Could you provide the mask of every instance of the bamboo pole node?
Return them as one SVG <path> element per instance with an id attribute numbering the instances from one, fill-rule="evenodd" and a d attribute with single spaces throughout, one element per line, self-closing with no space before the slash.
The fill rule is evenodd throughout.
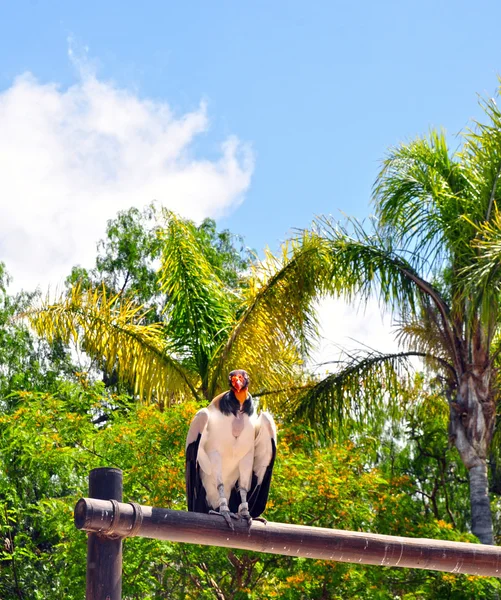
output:
<path id="1" fill-rule="evenodd" d="M 143 520 L 143 512 L 141 507 L 138 503 L 132 502 L 128 502 L 133 508 L 134 514 L 133 519 L 133 524 L 131 529 L 129 533 L 123 536 L 126 537 L 132 537 L 137 536 L 142 524 Z"/>
<path id="2" fill-rule="evenodd" d="M 117 527 L 119 522 L 120 516 L 120 510 L 119 503 L 113 499 L 108 500 L 112 505 L 112 515 L 109 527 L 101 531 L 100 534 L 107 537 L 115 539 L 123 536 L 117 533 Z"/>

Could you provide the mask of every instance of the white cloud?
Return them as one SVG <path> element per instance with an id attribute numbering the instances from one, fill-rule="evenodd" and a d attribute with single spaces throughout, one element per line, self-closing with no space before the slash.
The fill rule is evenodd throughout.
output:
<path id="1" fill-rule="evenodd" d="M 311 361 L 311 365 L 317 365 L 316 370 L 320 373 L 336 371 L 336 365 L 330 361 L 342 360 L 344 352 L 369 349 L 387 353 L 401 351 L 395 339 L 390 314 L 382 315 L 376 300 L 371 300 L 364 306 L 356 307 L 340 298 L 328 298 L 321 301 L 318 306 L 318 314 L 322 339 Z"/>
<path id="2" fill-rule="evenodd" d="M 89 62 L 75 57 L 70 41 L 69 55 L 79 71 L 79 81 L 66 90 L 55 84 L 41 84 L 29 72 L 17 78 L 10 88 L 0 94 L 0 177 L 2 192 L 0 203 L 0 258 L 14 278 L 14 288 L 34 289 L 38 284 L 57 286 L 75 264 L 93 266 L 97 241 L 104 236 L 107 219 L 114 217 L 119 210 L 135 206 L 139 208 L 155 200 L 182 215 L 198 221 L 208 216 L 217 217 L 239 204 L 249 186 L 253 168 L 252 153 L 234 136 L 222 142 L 219 160 L 207 160 L 194 157 L 191 151 L 196 136 L 206 132 L 209 126 L 206 108 L 203 102 L 195 111 L 179 116 L 173 114 L 168 104 L 140 98 L 137 94 L 97 78 Z"/>

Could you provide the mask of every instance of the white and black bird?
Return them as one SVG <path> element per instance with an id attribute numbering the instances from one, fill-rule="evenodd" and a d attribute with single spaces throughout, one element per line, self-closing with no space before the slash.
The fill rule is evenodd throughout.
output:
<path id="1" fill-rule="evenodd" d="M 249 377 L 245 370 L 234 370 L 229 375 L 230 390 L 215 397 L 209 406 L 197 412 L 190 425 L 186 443 L 186 486 L 188 510 L 202 513 L 216 512 L 224 517 L 229 526 L 233 528 L 231 518 L 243 518 L 249 523 L 263 513 L 266 506 L 276 452 L 276 428 L 272 416 L 264 411 L 257 416 L 252 398 L 248 391 Z"/>

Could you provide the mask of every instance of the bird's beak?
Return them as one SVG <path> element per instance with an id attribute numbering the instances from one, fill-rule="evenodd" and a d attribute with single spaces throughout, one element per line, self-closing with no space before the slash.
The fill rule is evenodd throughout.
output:
<path id="1" fill-rule="evenodd" d="M 232 382 L 234 388 L 239 392 L 242 390 L 244 384 L 242 380 L 239 378 L 234 378 Z"/>

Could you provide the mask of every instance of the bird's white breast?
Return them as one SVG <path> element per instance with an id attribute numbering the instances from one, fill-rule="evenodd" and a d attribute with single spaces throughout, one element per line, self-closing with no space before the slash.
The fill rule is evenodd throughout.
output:
<path id="1" fill-rule="evenodd" d="M 201 440 L 207 453 L 216 450 L 224 457 L 231 457 L 235 460 L 239 460 L 254 446 L 254 416 L 250 417 L 246 414 L 238 412 L 238 416 L 230 415 L 225 415 L 218 410 L 211 410 L 207 427 Z"/>
<path id="2" fill-rule="evenodd" d="M 209 408 L 209 419 L 206 427 L 202 434 L 198 454 L 198 461 L 202 470 L 201 475 L 204 486 L 206 490 L 208 503 L 214 508 L 218 507 L 218 501 L 217 480 L 221 478 L 228 493 L 235 484 L 239 476 L 239 467 L 242 460 L 249 452 L 253 456 L 254 451 L 255 433 L 254 427 L 256 419 L 254 415 L 250 417 L 246 414 L 241 414 L 237 417 L 221 413 L 219 409 L 213 409 Z M 252 457 L 249 466 L 252 470 Z"/>

